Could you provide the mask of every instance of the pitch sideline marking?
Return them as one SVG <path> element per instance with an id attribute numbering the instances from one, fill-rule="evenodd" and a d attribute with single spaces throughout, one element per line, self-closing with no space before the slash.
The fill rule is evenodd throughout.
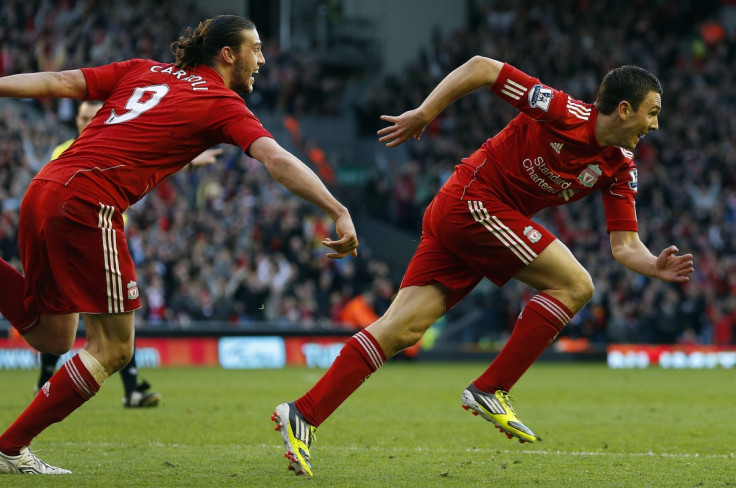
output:
<path id="1" fill-rule="evenodd" d="M 736 459 L 736 453 L 718 454 L 678 453 L 656 452 L 652 451 L 644 452 L 612 452 L 590 451 L 540 450 L 521 449 L 523 450 L 480 448 L 467 448 L 464 452 L 471 452 L 508 455 L 517 454 L 550 456 L 607 457 L 655 457 L 679 459 Z M 320 446 L 319 450 L 324 451 L 336 450 L 342 452 L 348 450 L 352 451 L 379 450 L 397 452 L 414 452 L 421 451 L 444 452 L 453 451 L 453 449 L 438 448 L 440 449 L 419 447 L 415 448 L 380 448 L 374 447 L 370 448 L 353 446 Z M 76 446 L 83 445 L 101 447 L 121 447 L 120 443 L 108 443 L 86 442 L 82 443 L 70 442 L 48 442 L 47 445 Z M 198 449 L 202 446 L 189 445 L 178 443 L 165 443 L 158 441 L 152 441 L 148 444 L 152 446 Z M 284 444 L 255 444 L 251 445 L 239 444 L 231 447 L 244 448 L 267 448 L 282 449 Z"/>
<path id="2" fill-rule="evenodd" d="M 495 454 L 504 454 L 508 455 L 517 454 L 552 456 L 567 456 L 590 457 L 600 456 L 621 457 L 657 457 L 679 459 L 736 459 L 736 453 L 718 454 L 682 453 L 657 453 L 652 451 L 644 452 L 617 452 L 583 451 L 545 450 L 534 450 L 526 449 L 520 450 L 467 448 L 464 452 L 473 452 Z M 414 449 L 406 448 L 394 448 L 382 449 L 396 452 L 411 451 L 423 451 L 444 452 L 451 451 L 451 449 L 432 449 L 419 447 Z M 328 450 L 336 449 L 340 451 L 351 450 L 366 450 L 362 447 L 338 447 L 330 446 L 323 449 Z M 283 445 L 279 445 L 278 448 L 283 448 Z M 370 448 L 377 450 L 379 448 Z"/>
<path id="3" fill-rule="evenodd" d="M 732 459 L 736 458 L 735 453 L 721 454 L 706 454 L 702 455 L 698 453 L 658 453 L 651 451 L 641 453 L 629 452 L 623 452 L 619 453 L 615 452 L 585 451 L 567 451 L 557 450 L 553 451 L 543 450 L 523 450 L 519 451 L 509 450 L 467 449 L 466 452 L 481 452 L 488 451 L 509 454 L 519 453 L 524 454 L 553 455 L 588 457 L 600 456 L 623 457 L 646 457 L 683 458 L 720 459 Z"/>

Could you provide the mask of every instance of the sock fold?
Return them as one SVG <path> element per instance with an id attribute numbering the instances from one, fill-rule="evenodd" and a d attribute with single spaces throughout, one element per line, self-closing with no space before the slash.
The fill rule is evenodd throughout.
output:
<path id="1" fill-rule="evenodd" d="M 0 437 L 0 451 L 8 455 L 17 455 L 22 447 L 28 446 L 34 438 L 49 426 L 62 420 L 91 398 L 99 391 L 100 385 L 85 366 L 78 353 L 64 364 L 43 386 L 30 404 L 15 421 Z"/>
<path id="2" fill-rule="evenodd" d="M 554 340 L 563 327 L 571 320 L 573 313 L 561 302 L 555 298 L 545 293 L 540 293 L 531 299 L 519 316 L 510 337 L 500 352 L 485 372 L 473 382 L 474 386 L 480 390 L 491 394 L 497 390 L 509 391 L 540 355 Z"/>
<path id="3" fill-rule="evenodd" d="M 362 330 L 349 339 L 343 347 L 334 362 L 317 383 L 303 396 L 294 402 L 297 408 L 307 422 L 316 427 L 332 414 L 341 404 L 385 362 L 386 356 L 377 340 L 366 330 Z"/>

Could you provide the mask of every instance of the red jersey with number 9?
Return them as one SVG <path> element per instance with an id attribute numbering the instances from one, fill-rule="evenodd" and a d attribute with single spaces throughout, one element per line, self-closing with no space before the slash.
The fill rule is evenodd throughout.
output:
<path id="1" fill-rule="evenodd" d="M 182 70 L 173 65 L 149 60 L 136 59 L 82 70 L 88 85 L 87 100 L 100 100 L 105 102 L 93 120 L 76 141 L 59 158 L 48 163 L 35 178 L 57 182 L 99 198 L 103 202 L 113 204 L 122 212 L 139 200 L 165 177 L 178 171 L 204 150 L 221 143 L 236 145 L 247 151 L 251 143 L 261 137 L 272 137 L 237 93 L 225 86 L 221 77 L 215 70 L 206 65 Z"/>
<path id="2" fill-rule="evenodd" d="M 597 190 L 601 190 L 608 231 L 637 231 L 635 197 L 637 189 L 637 174 L 632 152 L 619 147 L 599 145 L 595 133 L 597 110 L 595 106 L 574 99 L 563 92 L 545 85 L 538 80 L 506 63 L 490 91 L 517 108 L 521 113 L 498 134 L 484 143 L 477 151 L 457 165 L 454 173 L 440 191 L 460 200 L 499 201 L 529 217 L 542 209 L 580 199 Z"/>

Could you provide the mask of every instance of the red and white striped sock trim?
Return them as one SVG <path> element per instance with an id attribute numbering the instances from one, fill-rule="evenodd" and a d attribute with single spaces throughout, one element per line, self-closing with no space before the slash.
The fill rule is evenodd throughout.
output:
<path id="1" fill-rule="evenodd" d="M 363 330 L 353 336 L 366 353 L 372 363 L 374 371 L 381 367 L 385 360 L 385 355 L 375 339 L 367 330 Z"/>
<path id="2" fill-rule="evenodd" d="M 74 389 L 88 400 L 96 394 L 96 390 L 85 380 L 82 374 L 81 375 L 75 360 L 79 357 L 75 357 L 65 363 L 64 366 L 73 384 Z"/>
<path id="3" fill-rule="evenodd" d="M 554 298 L 543 293 L 539 293 L 533 297 L 530 301 L 540 306 L 553 316 L 560 324 L 559 329 L 560 330 L 571 320 L 572 314 L 566 306 Z"/>

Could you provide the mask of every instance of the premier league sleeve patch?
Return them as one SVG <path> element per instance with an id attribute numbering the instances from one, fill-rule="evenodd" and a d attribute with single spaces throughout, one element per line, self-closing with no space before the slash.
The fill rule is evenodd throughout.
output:
<path id="1" fill-rule="evenodd" d="M 629 172 L 630 178 L 630 180 L 628 184 L 630 189 L 635 192 L 639 191 L 638 190 L 638 173 L 636 168 L 632 168 Z"/>
<path id="2" fill-rule="evenodd" d="M 554 95 L 553 90 L 538 83 L 537 85 L 533 86 L 528 95 L 530 108 L 538 108 L 547 112 L 549 108 Z"/>

